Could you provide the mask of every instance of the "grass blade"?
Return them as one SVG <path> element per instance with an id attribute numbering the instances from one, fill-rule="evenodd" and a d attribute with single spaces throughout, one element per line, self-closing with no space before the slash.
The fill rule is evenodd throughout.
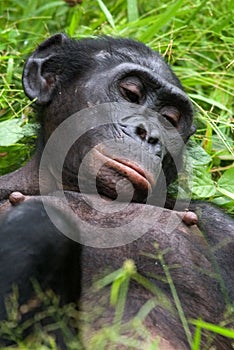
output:
<path id="1" fill-rule="evenodd" d="M 138 7 L 138 1 L 136 0 L 127 0 L 127 7 L 128 17 L 128 21 L 130 22 L 138 20 L 139 16 Z"/>
<path id="2" fill-rule="evenodd" d="M 115 24 L 112 16 L 108 9 L 102 0 L 97 0 L 98 3 L 106 18 L 109 23 L 114 30 L 115 28 Z"/>
<path id="3" fill-rule="evenodd" d="M 152 39 L 158 31 L 172 19 L 172 17 L 174 17 L 180 8 L 184 1 L 185 0 L 178 0 L 174 3 L 173 3 L 169 6 L 168 7 L 165 12 L 161 13 L 155 20 L 153 24 L 151 26 L 146 32 L 146 33 L 141 36 L 141 40 L 146 41 L 148 41 Z"/>
<path id="4" fill-rule="evenodd" d="M 226 328 L 219 326 L 206 322 L 205 322 L 201 320 L 195 320 L 191 321 L 191 323 L 196 326 L 210 331 L 217 334 L 233 339 L 234 339 L 234 330 Z"/>

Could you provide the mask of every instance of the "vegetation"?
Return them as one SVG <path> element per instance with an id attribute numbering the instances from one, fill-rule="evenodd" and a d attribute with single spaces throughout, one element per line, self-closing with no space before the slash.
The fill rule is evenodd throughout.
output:
<path id="1" fill-rule="evenodd" d="M 234 92 L 233 85 L 234 48 L 233 44 L 234 30 L 234 10 L 232 0 L 221 1 L 213 0 L 167 0 L 163 1 L 133 0 L 97 0 L 93 1 L 31 0 L 6 0 L 0 2 L 0 73 L 1 77 L 0 108 L 0 174 L 4 174 L 21 166 L 27 161 L 33 152 L 38 125 L 29 101 L 24 95 L 21 84 L 23 63 L 28 54 L 45 38 L 57 32 L 64 32 L 71 36 L 79 38 L 101 34 L 128 37 L 142 41 L 162 54 L 180 78 L 196 109 L 197 134 L 193 136 L 187 151 L 185 173 L 190 175 L 188 180 L 192 198 L 205 199 L 216 203 L 234 214 L 234 162 L 233 117 Z M 18 342 L 18 349 L 56 349 L 51 337 L 46 338 L 43 332 L 43 336 L 38 336 L 38 347 L 35 338 L 31 345 Z M 192 350 L 199 349 L 200 329 L 205 328 L 218 333 L 227 332 L 226 335 L 233 337 L 227 330 L 200 322 L 196 324 L 198 329 Z M 117 304 L 119 294 L 125 278 L 121 278 L 121 283 L 113 279 L 112 297 Z M 99 338 L 98 349 L 104 348 L 104 337 L 102 333 L 102 342 Z M 4 331 L 9 332 L 13 323 L 4 324 Z M 116 334 L 113 330 L 104 334 L 111 334 L 116 340 Z M 181 187 L 181 196 L 186 196 L 185 190 Z M 63 311 L 63 320 L 66 320 L 67 311 Z M 78 345 L 71 344 L 70 348 L 78 349 Z M 158 344 L 152 344 L 150 349 L 156 349 Z M 139 277 L 139 283 L 144 283 Z M 118 281 L 119 275 L 115 275 Z"/>

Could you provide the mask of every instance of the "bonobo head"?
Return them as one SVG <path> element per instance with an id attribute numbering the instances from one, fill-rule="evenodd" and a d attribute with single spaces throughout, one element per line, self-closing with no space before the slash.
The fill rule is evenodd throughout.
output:
<path id="1" fill-rule="evenodd" d="M 26 62 L 23 75 L 23 84 L 26 95 L 31 99 L 36 99 L 36 105 L 40 107 L 41 120 L 43 129 L 44 142 L 46 142 L 62 124 L 62 133 L 58 133 L 57 142 L 50 160 L 50 167 L 53 178 L 60 184 L 60 163 L 63 163 L 63 184 L 66 189 L 80 190 L 80 185 L 77 185 L 77 175 L 82 162 L 82 171 L 78 181 L 86 182 L 85 191 L 92 192 L 97 190 L 101 195 L 115 199 L 119 190 L 126 194 L 133 187 L 133 201 L 144 201 L 151 190 L 155 187 L 157 191 L 166 186 L 175 178 L 182 159 L 182 151 L 184 144 L 195 130 L 192 124 L 193 109 L 190 101 L 184 92 L 178 79 L 160 55 L 141 43 L 126 39 L 115 39 L 108 37 L 93 39 L 72 40 L 63 34 L 57 34 L 42 43 Z M 75 123 L 72 119 L 70 125 L 63 123 L 78 111 Z M 64 159 L 60 159 L 66 144 L 70 144 Z M 71 135 L 76 129 L 79 134 L 76 139 Z"/>

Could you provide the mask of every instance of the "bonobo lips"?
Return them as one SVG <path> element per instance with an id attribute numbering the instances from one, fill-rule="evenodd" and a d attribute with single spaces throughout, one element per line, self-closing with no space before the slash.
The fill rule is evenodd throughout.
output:
<path id="1" fill-rule="evenodd" d="M 149 189 L 153 189 L 151 188 L 154 187 L 155 183 L 153 176 L 149 173 L 141 168 L 138 164 L 133 162 L 126 159 L 122 159 L 114 158 L 112 161 L 117 162 L 117 166 L 116 171 L 119 167 L 120 172 L 124 174 L 130 180 L 132 179 L 136 181 L 132 181 L 140 184 L 142 181 L 142 183 L 146 181 Z"/>
<path id="2" fill-rule="evenodd" d="M 155 180 L 152 174 L 145 170 L 138 164 L 131 160 L 125 158 L 121 158 L 114 157 L 112 158 L 108 155 L 104 154 L 103 149 L 100 153 L 96 146 L 94 150 L 98 152 L 98 158 L 102 160 L 104 165 L 108 168 L 113 170 L 129 180 L 133 185 L 136 189 L 140 189 L 142 191 L 147 191 L 148 193 L 152 192 L 152 189 L 155 185 Z"/>

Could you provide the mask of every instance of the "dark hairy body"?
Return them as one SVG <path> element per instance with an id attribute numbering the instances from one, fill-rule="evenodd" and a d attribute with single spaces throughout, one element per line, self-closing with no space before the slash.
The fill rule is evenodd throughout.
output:
<path id="1" fill-rule="evenodd" d="M 164 252 L 163 256 L 170 272 L 186 318 L 203 320 L 217 324 L 223 321 L 226 309 L 234 300 L 234 223 L 232 218 L 211 205 L 202 203 L 187 203 L 186 206 L 197 214 L 176 211 L 184 208 L 176 203 L 172 207 L 167 198 L 167 187 L 176 177 L 182 162 L 183 150 L 188 139 L 196 131 L 192 123 L 193 108 L 178 79 L 159 55 L 140 43 L 125 39 L 102 38 L 98 39 L 71 40 L 62 34 L 57 34 L 41 44 L 26 62 L 23 77 L 24 90 L 30 99 L 37 98 L 35 103 L 42 126 L 39 146 L 35 156 L 25 167 L 0 178 L 1 219 L 1 279 L 0 292 L 1 320 L 6 318 L 4 302 L 14 283 L 19 286 L 19 304 L 27 303 L 35 294 L 29 278 L 34 277 L 45 290 L 51 287 L 61 298 L 61 303 L 78 302 L 79 308 L 92 316 L 92 311 L 109 289 L 97 293 L 92 287 L 93 281 L 107 271 L 111 272 L 121 267 L 126 259 L 134 260 L 137 271 L 155 285 L 171 301 L 172 311 L 157 303 L 143 321 L 152 337 L 161 336 L 160 349 L 190 349 L 189 341 L 177 311 L 163 267 L 157 259 L 157 251 Z M 147 301 L 153 297 L 152 293 L 132 280 L 130 284 L 123 317 L 124 322 L 131 319 Z M 219 349 L 232 349 L 231 339 L 207 334 L 202 337 L 204 347 L 208 341 Z M 98 321 L 93 322 L 93 330 L 111 322 L 115 314 L 107 299 L 104 303 L 104 311 Z M 62 126 L 62 135 L 48 152 L 46 148 L 55 132 Z M 63 158 L 63 151 L 72 138 L 75 128 L 85 131 L 72 143 Z M 85 324 L 80 326 L 84 347 L 89 343 L 90 335 Z M 75 127 L 64 123 L 78 111 Z M 99 209 L 114 202 L 114 210 L 109 214 Z M 55 219 L 51 222 L 45 205 L 49 207 Z M 58 336 L 58 345 L 67 348 Z M 56 194 L 65 189 L 63 199 Z M 105 113 L 111 118 L 108 124 L 104 118 Z M 67 210 L 67 202 L 75 217 Z M 106 236 L 112 242 L 107 245 Z M 133 195 L 128 203 L 129 192 Z M 63 235 L 63 229 L 70 234 Z M 3 336 L 2 343 L 8 342 Z"/>

